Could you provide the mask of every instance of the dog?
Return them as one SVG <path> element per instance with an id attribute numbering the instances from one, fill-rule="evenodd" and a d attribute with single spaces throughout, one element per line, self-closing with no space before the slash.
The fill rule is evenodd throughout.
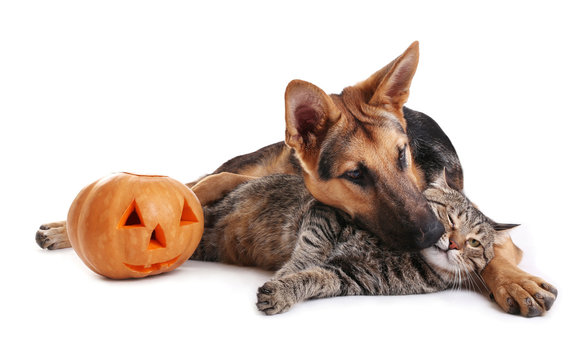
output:
<path id="1" fill-rule="evenodd" d="M 391 249 L 408 251 L 426 248 L 435 243 L 445 230 L 432 212 L 422 194 L 427 185 L 445 171 L 448 184 L 456 190 L 463 191 L 463 173 L 457 153 L 449 139 L 436 122 L 427 115 L 404 107 L 419 60 L 419 45 L 416 41 L 400 56 L 362 82 L 346 88 L 339 94 L 328 95 L 318 87 L 308 82 L 297 80 L 290 82 L 285 93 L 285 114 L 286 124 L 285 141 L 270 145 L 252 153 L 236 157 L 228 161 L 211 174 L 197 181 L 187 184 L 198 196 L 204 206 L 221 198 L 241 183 L 262 176 L 280 173 L 301 175 L 308 190 L 318 201 L 344 211 L 360 226 L 375 234 Z M 483 272 L 483 277 L 495 300 L 504 311 L 530 316 L 540 315 L 550 308 L 557 293 L 555 288 L 543 280 L 530 275 L 518 268 L 522 253 L 510 240 L 495 249 L 495 257 Z M 37 241 L 41 247 L 56 248 L 68 246 L 63 223 L 43 225 L 37 234 Z"/>

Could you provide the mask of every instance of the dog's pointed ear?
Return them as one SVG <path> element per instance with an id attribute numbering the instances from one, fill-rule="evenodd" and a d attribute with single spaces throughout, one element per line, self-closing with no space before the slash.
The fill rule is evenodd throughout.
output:
<path id="1" fill-rule="evenodd" d="M 369 102 L 372 97 L 377 89 L 384 78 L 390 71 L 394 65 L 396 60 L 394 60 L 373 74 L 365 80 L 355 85 L 355 87 L 359 89 L 365 97 L 365 101 Z"/>
<path id="2" fill-rule="evenodd" d="M 372 76 L 380 75 L 381 80 L 369 102 L 371 105 L 389 107 L 393 110 L 402 111 L 402 107 L 408 99 L 410 86 L 418 65 L 419 55 L 419 43 L 416 41 L 410 45 L 406 51 L 386 67 L 379 71 L 382 72 L 387 69 L 386 75 L 376 73 Z"/>
<path id="3" fill-rule="evenodd" d="M 287 145 L 293 148 L 300 153 L 314 149 L 318 149 L 328 130 L 340 117 L 340 113 L 331 99 L 325 92 L 313 84 L 300 80 L 293 80 L 288 84 L 285 94 L 286 118 L 286 136 L 285 141 Z"/>

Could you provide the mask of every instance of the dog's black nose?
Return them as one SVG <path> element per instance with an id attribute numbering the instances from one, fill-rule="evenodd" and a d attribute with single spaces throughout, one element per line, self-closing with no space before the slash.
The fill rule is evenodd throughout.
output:
<path id="1" fill-rule="evenodd" d="M 424 227 L 423 232 L 421 239 L 417 243 L 418 247 L 422 249 L 429 247 L 436 243 L 441 237 L 445 231 L 445 229 L 443 225 L 440 221 L 435 219 L 435 220 L 430 222 Z"/>

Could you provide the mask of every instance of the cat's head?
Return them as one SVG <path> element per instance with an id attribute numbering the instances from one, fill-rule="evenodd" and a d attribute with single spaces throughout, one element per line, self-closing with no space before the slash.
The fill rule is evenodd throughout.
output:
<path id="1" fill-rule="evenodd" d="M 475 272 L 479 274 L 494 256 L 493 245 L 503 243 L 508 237 L 507 231 L 519 225 L 497 223 L 487 217 L 470 202 L 464 194 L 451 188 L 446 182 L 444 171 L 441 176 L 426 189 L 424 194 L 433 211 L 445 227 L 445 233 L 435 245 L 422 251 L 428 262 L 440 269 L 455 274 L 462 272 Z"/>

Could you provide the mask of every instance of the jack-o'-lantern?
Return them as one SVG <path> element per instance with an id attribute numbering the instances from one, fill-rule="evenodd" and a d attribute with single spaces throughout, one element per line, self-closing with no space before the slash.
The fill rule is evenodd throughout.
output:
<path id="1" fill-rule="evenodd" d="M 70 207 L 67 220 L 67 233 L 73 248 L 86 265 L 95 272 L 113 279 L 138 278 L 170 271 L 178 267 L 193 254 L 201 238 L 203 231 L 203 215 L 201 206 L 195 194 L 183 184 L 166 176 L 137 175 L 126 173 L 119 173 L 101 179 L 85 187 L 78 195 Z"/>

